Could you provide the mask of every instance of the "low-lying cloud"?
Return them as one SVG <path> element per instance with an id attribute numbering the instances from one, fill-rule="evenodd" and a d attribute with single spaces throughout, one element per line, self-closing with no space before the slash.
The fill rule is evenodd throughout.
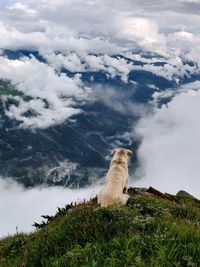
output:
<path id="1" fill-rule="evenodd" d="M 3 37 L 0 41 L 0 49 L 9 49 L 14 50 L 23 49 L 31 51 L 37 51 L 46 59 L 46 63 L 40 62 L 35 58 L 23 58 L 16 60 L 7 59 L 2 55 L 0 59 L 0 78 L 10 80 L 23 93 L 32 97 L 32 101 L 26 102 L 22 99 L 16 98 L 20 105 L 10 107 L 5 114 L 11 118 L 20 122 L 20 127 L 27 128 L 44 128 L 61 123 L 73 115 L 83 111 L 76 105 L 78 101 L 87 101 L 90 90 L 84 84 L 79 74 L 72 78 L 61 72 L 63 68 L 76 73 L 83 72 L 104 71 L 108 78 L 120 77 L 124 84 L 128 82 L 130 71 L 147 71 L 170 80 L 174 80 L 178 83 L 183 77 L 189 77 L 200 72 L 200 65 L 199 61 L 200 53 L 200 46 L 199 15 L 200 5 L 199 1 L 180 0 L 163 3 L 163 1 L 152 1 L 149 5 L 148 1 L 109 1 L 101 0 L 87 1 L 83 0 L 75 1 L 24 0 L 18 1 L 9 1 L 0 11 L 0 32 Z M 163 57 L 150 58 L 141 56 L 138 51 L 155 55 L 159 54 Z M 138 59 L 147 64 L 135 65 L 126 59 Z M 30 110 L 35 112 L 34 116 L 23 116 Z M 124 56 L 125 58 L 113 58 L 115 54 Z M 41 99 L 47 100 L 49 104 L 48 109 L 45 102 Z M 157 64 L 151 64 L 155 60 Z"/>
<path id="2" fill-rule="evenodd" d="M 76 75 L 72 78 L 68 77 L 64 74 L 58 74 L 51 66 L 39 61 L 35 58 L 23 58 L 14 60 L 8 59 L 4 56 L 0 56 L 0 78 L 3 79 L 10 80 L 15 87 L 21 92 L 32 99 L 26 102 L 22 97 L 17 96 L 13 97 L 20 104 L 16 105 L 11 105 L 6 112 L 6 115 L 13 119 L 17 120 L 21 122 L 20 126 L 26 128 L 28 127 L 33 128 L 45 128 L 49 126 L 61 123 L 69 117 L 82 111 L 78 108 L 74 108 L 74 104 L 78 101 L 86 99 L 89 88 L 84 87 L 79 75 Z M 25 113 L 30 110 L 35 111 L 36 116 L 28 117 L 24 116 Z"/>
<path id="3" fill-rule="evenodd" d="M 62 123 L 73 115 L 82 112 L 80 103 L 84 103 L 94 97 L 94 88 L 90 88 L 84 84 L 80 72 L 96 72 L 101 71 L 105 72 L 107 79 L 112 79 L 118 77 L 125 83 L 129 82 L 129 73 L 136 71 L 146 71 L 165 78 L 169 80 L 173 80 L 178 83 L 183 77 L 189 77 L 200 72 L 200 68 L 197 64 L 192 65 L 184 63 L 182 58 L 171 59 L 173 58 L 166 59 L 162 58 L 165 62 L 164 66 L 154 65 L 155 57 L 151 61 L 135 54 L 127 53 L 127 56 L 134 60 L 141 60 L 145 65 L 135 65 L 134 62 L 130 62 L 126 59 L 121 57 L 112 57 L 108 55 L 89 55 L 85 53 L 71 53 L 63 54 L 51 52 L 47 53 L 43 51 L 43 55 L 48 63 L 41 62 L 33 56 L 31 58 L 27 57 L 23 57 L 15 60 L 6 58 L 4 55 L 0 55 L 0 79 L 10 80 L 17 90 L 21 92 L 32 99 L 26 100 L 21 96 L 12 96 L 18 104 L 16 105 L 13 104 L 6 108 L 5 113 L 9 118 L 19 121 L 21 128 L 46 128 L 50 126 Z M 72 78 L 61 72 L 63 68 L 76 73 Z M 10 96 L 8 93 L 7 96 L 0 96 L 5 102 Z M 106 88 L 104 88 L 104 94 L 107 98 L 111 92 L 106 92 Z M 27 117 L 25 114 L 31 110 L 32 116 Z M 100 100 L 102 97 L 96 94 L 96 99 Z"/>
<path id="4" fill-rule="evenodd" d="M 142 118 L 137 125 L 135 132 L 141 139 L 141 144 L 138 153 L 140 167 L 137 171 L 137 176 L 143 179 L 137 181 L 137 185 L 149 186 L 153 186 L 165 192 L 173 193 L 177 193 L 178 190 L 185 190 L 194 195 L 200 198 L 200 167 L 199 163 L 200 149 L 200 119 L 200 89 L 197 90 L 198 83 L 193 83 L 183 88 L 183 91 L 176 95 L 174 97 L 167 105 L 164 105 L 160 108 L 155 108 L 151 114 Z"/>
<path id="5" fill-rule="evenodd" d="M 87 188 L 74 190 L 61 187 L 46 187 L 27 189 L 20 185 L 10 179 L 0 178 L 0 238 L 7 235 L 15 234 L 16 231 L 21 232 L 29 232 L 34 230 L 33 223 L 42 221 L 41 215 L 54 215 L 58 207 L 63 208 L 66 204 L 70 204 L 72 202 L 79 202 L 84 200 L 84 199 L 88 200 L 93 197 L 95 197 L 99 190 L 98 186 L 92 186 Z"/>

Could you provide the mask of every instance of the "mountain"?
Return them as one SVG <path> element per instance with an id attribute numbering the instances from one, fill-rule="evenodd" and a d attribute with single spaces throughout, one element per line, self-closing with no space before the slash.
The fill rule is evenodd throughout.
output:
<path id="1" fill-rule="evenodd" d="M 190 195 L 186 192 L 181 191 L 176 195 L 164 194 L 150 187 L 151 188 L 129 188 L 130 199 L 125 207 L 117 207 L 101 208 L 96 204 L 96 199 L 92 199 L 88 202 L 78 204 L 74 203 L 67 205 L 63 208 L 59 208 L 55 216 L 43 215 L 44 221 L 40 224 L 34 223 L 38 230 L 28 235 L 19 233 L 13 236 L 0 240 L 0 266 L 5 267 L 22 266 L 26 267 L 55 266 L 136 266 L 140 267 L 167 266 L 200 266 L 200 261 L 199 257 L 200 251 L 200 234 L 199 227 L 200 201 Z"/>
<path id="2" fill-rule="evenodd" d="M 1 177 L 10 177 L 28 187 L 42 184 L 59 185 L 70 187 L 77 187 L 97 182 L 104 175 L 109 163 L 108 156 L 113 148 L 121 146 L 136 150 L 140 141 L 134 134 L 134 127 L 145 111 L 151 108 L 156 94 L 161 94 L 170 90 L 175 93 L 177 89 L 191 82 L 199 80 L 199 74 L 190 70 L 195 68 L 194 63 L 183 61 L 184 72 L 177 73 L 177 69 L 162 56 L 139 52 L 133 56 L 127 55 L 97 55 L 93 54 L 81 57 L 73 53 L 69 55 L 55 54 L 53 59 L 48 55 L 43 55 L 36 51 L 19 50 L 19 51 L 4 50 L 1 55 L 11 64 L 32 64 L 42 68 L 49 68 L 48 72 L 60 79 L 68 78 L 70 82 L 75 80 L 76 84 L 82 83 L 85 91 L 89 90 L 88 98 L 84 99 L 63 96 L 59 96 L 62 101 L 72 101 L 71 108 L 77 112 L 67 118 L 63 117 L 61 122 L 51 123 L 46 128 L 41 126 L 46 119 L 40 120 L 40 127 L 26 126 L 23 122 L 37 121 L 42 112 L 47 115 L 53 110 L 51 104 L 47 98 L 32 93 L 30 82 L 27 89 L 24 83 L 20 81 L 17 73 L 14 81 L 4 77 L 0 81 L 0 162 L 1 166 L 0 173 Z M 131 160 L 131 175 L 138 164 L 136 154 Z M 170 96 L 157 100 L 157 104 L 161 106 L 171 100 Z M 38 102 L 42 107 L 42 111 L 36 109 Z M 73 67 L 77 60 L 80 66 Z M 174 74 L 167 73 L 173 69 Z M 55 110 L 60 117 L 59 110 Z M 64 63 L 59 63 L 62 58 Z M 43 94 L 48 96 L 48 91 Z M 37 76 L 33 81 L 37 82 Z M 27 73 L 23 72 L 24 78 Z M 55 84 L 54 89 L 59 85 Z"/>

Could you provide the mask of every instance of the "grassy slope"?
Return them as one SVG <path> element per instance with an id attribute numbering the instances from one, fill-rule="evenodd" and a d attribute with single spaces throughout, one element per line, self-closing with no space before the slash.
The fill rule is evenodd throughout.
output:
<path id="1" fill-rule="evenodd" d="M 68 205 L 64 209 L 60 209 L 55 217 L 49 217 L 49 222 L 41 229 L 29 235 L 19 234 L 13 237 L 9 237 L 0 241 L 0 267 L 16 267 L 21 266 L 32 267 L 49 266 L 47 267 L 91 266 L 103 267 L 116 266 L 160 267 L 185 266 L 200 266 L 200 201 L 184 196 L 173 197 L 168 195 L 159 197 L 153 194 L 143 195 L 136 195 L 132 193 L 129 203 L 126 207 L 121 207 L 99 208 L 94 200 L 89 203 L 81 204 L 74 207 Z"/>

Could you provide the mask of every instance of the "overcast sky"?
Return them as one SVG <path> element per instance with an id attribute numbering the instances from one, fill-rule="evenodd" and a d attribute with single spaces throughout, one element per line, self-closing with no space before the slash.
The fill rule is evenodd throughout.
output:
<path id="1" fill-rule="evenodd" d="M 62 66 L 70 71 L 80 72 L 89 71 L 104 71 L 111 78 L 118 75 L 124 83 L 128 83 L 128 75 L 130 71 L 139 70 L 146 70 L 170 80 L 174 80 L 177 84 L 176 93 L 170 88 L 164 93 L 157 88 L 151 108 L 152 112 L 140 111 L 142 118 L 131 133 L 125 133 L 134 137 L 137 135 L 142 141 L 138 153 L 140 166 L 136 173 L 141 179 L 134 185 L 153 186 L 161 190 L 175 193 L 182 188 L 199 197 L 200 179 L 200 166 L 199 162 L 200 154 L 200 126 L 199 122 L 200 112 L 200 83 L 195 81 L 183 86 L 178 85 L 183 75 L 200 74 L 200 0 L 170 0 L 166 1 L 156 0 L 64 0 L 0 0 L 0 49 L 23 49 L 38 51 L 44 56 L 48 64 L 38 61 L 35 57 L 15 60 L 8 59 L 0 53 L 0 79 L 10 79 L 17 89 L 32 97 L 30 102 L 26 102 L 20 97 L 15 96 L 19 102 L 19 107 L 13 106 L 5 113 L 11 118 L 21 122 L 19 127 L 26 128 L 46 128 L 52 125 L 61 123 L 73 114 L 77 114 L 82 111 L 72 106 L 77 101 L 84 101 L 99 96 L 94 89 L 86 87 L 79 74 L 72 78 L 60 73 Z M 4 204 L 0 206 L 1 211 L 0 226 L 2 233 L 13 233 L 17 224 L 20 230 L 30 230 L 32 221 L 37 219 L 43 212 L 54 212 L 57 206 L 63 205 L 68 194 L 67 201 L 87 193 L 81 191 L 71 197 L 71 192 L 60 188 L 26 190 L 14 183 L 6 182 L 0 178 L 0 203 L 9 203 L 5 211 Z M 125 60 L 112 58 L 113 54 L 121 53 L 133 59 L 149 62 L 154 61 L 137 54 L 137 50 L 160 54 L 165 62 L 165 66 L 153 66 L 149 64 L 142 66 L 134 66 Z M 173 98 L 169 103 L 159 108 L 156 104 L 158 100 L 169 95 Z M 109 99 L 114 92 L 106 88 L 101 100 L 110 105 Z M 29 109 L 34 109 L 39 113 L 36 117 L 27 119 L 23 115 Z M 26 214 L 29 219 L 24 220 L 24 215 L 34 201 L 34 212 Z M 16 212 L 16 220 L 9 219 L 14 205 Z M 125 112 L 130 112 L 130 108 L 138 108 L 132 106 L 124 108 L 122 104 L 120 108 Z M 47 99 L 50 104 L 48 110 L 41 98 Z M 193 65 L 185 64 L 189 61 L 193 61 Z M 89 195 L 93 191 L 88 188 Z"/>
<path id="2" fill-rule="evenodd" d="M 0 6 L 3 7 L 5 7 L 9 4 L 16 2 L 15 0 L 1 0 L 0 2 Z"/>
<path id="3" fill-rule="evenodd" d="M 49 0 L 40 0 L 36 1 L 28 0 L 16 1 L 5 8 L 1 10 L 1 30 L 4 34 L 4 38 L 1 38 L 0 47 L 5 48 L 26 48 L 31 49 L 41 48 L 48 49 L 89 51 L 110 52 L 122 51 L 132 49 L 138 45 L 143 47 L 143 49 L 150 49 L 155 51 L 166 52 L 173 48 L 179 49 L 180 48 L 188 49 L 189 44 L 199 42 L 200 24 L 199 16 L 200 12 L 200 4 L 199 0 L 174 0 L 164 1 L 159 0 L 147 1 L 116 0 L 118 1 L 96 0 L 59 0 L 55 1 Z"/>

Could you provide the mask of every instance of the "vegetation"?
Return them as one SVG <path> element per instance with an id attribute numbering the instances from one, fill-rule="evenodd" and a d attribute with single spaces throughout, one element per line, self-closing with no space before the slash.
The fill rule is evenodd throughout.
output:
<path id="1" fill-rule="evenodd" d="M 0 80 L 0 97 L 3 96 L 8 96 L 8 98 L 11 102 L 12 101 L 14 102 L 10 104 L 16 104 L 17 106 L 17 100 L 13 97 L 19 96 L 20 98 L 21 96 L 24 101 L 30 101 L 32 98 L 29 96 L 27 96 L 20 91 L 14 88 L 16 87 L 14 86 L 8 81 L 6 81 Z"/>
<path id="2" fill-rule="evenodd" d="M 126 207 L 118 207 L 100 208 L 97 204 L 95 199 L 88 202 L 77 205 L 67 205 L 62 209 L 58 209 L 56 216 L 42 216 L 46 220 L 40 224 L 34 223 L 38 230 L 29 235 L 20 234 L 0 240 L 0 267 L 38 267 L 46 266 L 50 267 L 91 266 L 104 267 L 118 266 L 159 267 L 186 266 L 196 267 L 200 266 L 200 201 L 194 198 L 179 196 L 174 196 L 162 194 L 158 195 L 153 193 L 136 193 L 130 190 L 129 194 L 132 195 Z"/>

